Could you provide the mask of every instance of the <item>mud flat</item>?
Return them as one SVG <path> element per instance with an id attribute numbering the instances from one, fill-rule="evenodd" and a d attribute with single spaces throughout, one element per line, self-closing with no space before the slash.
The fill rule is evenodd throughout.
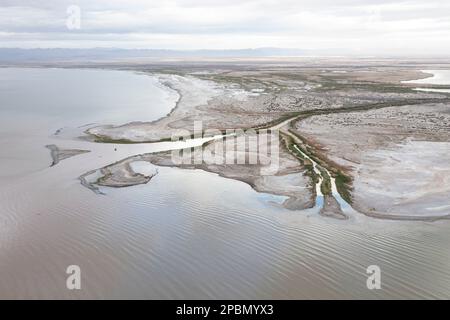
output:
<path id="1" fill-rule="evenodd" d="M 333 162 L 346 169 L 352 177 L 353 181 L 352 195 L 354 208 L 365 214 L 381 218 L 426 220 L 431 220 L 450 217 L 450 203 L 447 196 L 450 188 L 450 155 L 450 132 L 447 127 L 450 120 L 450 104 L 425 104 L 420 105 L 386 108 L 361 112 L 320 115 L 300 121 L 296 124 L 296 131 L 307 139 L 325 154 Z"/>
<path id="2" fill-rule="evenodd" d="M 343 213 L 341 208 L 338 202 L 334 197 L 328 195 L 324 197 L 324 205 L 322 209 L 320 210 L 320 214 L 326 217 L 329 217 L 341 220 L 346 220 L 348 217 Z"/>
<path id="3" fill-rule="evenodd" d="M 450 142 L 413 141 L 409 139 L 403 143 L 389 148 L 369 152 L 362 157 L 362 165 L 357 167 L 354 184 L 355 192 L 355 201 L 357 208 L 361 211 L 376 216 L 382 213 L 391 215 L 433 219 L 441 217 L 450 218 L 450 169 L 448 165 L 450 161 Z"/>
<path id="4" fill-rule="evenodd" d="M 53 144 L 51 145 L 47 145 L 46 148 L 50 149 L 52 160 L 52 162 L 51 166 L 55 166 L 56 165 L 61 161 L 71 157 L 90 152 L 89 150 L 68 149 L 62 149 L 57 146 Z"/>
<path id="5" fill-rule="evenodd" d="M 99 186 L 118 188 L 133 186 L 148 183 L 158 172 L 156 168 L 152 172 L 140 173 L 133 165 L 133 163 L 142 161 L 142 156 L 135 156 L 123 160 L 100 169 L 91 171 L 81 176 L 80 179 L 83 185 L 95 192 L 101 194 Z"/>
<path id="6" fill-rule="evenodd" d="M 223 177 L 238 180 L 246 183 L 259 192 L 288 197 L 283 203 L 284 207 L 293 210 L 301 210 L 314 206 L 314 187 L 305 173 L 305 169 L 294 156 L 284 148 L 280 149 L 276 159 L 272 158 L 266 144 L 260 144 L 256 150 L 249 150 L 247 142 L 249 137 L 243 136 L 239 139 L 232 139 L 236 148 L 232 152 L 225 148 L 222 140 L 215 140 L 210 142 L 190 153 L 189 158 L 180 151 L 176 151 L 175 158 L 173 151 L 169 151 L 142 155 L 129 158 L 100 170 L 102 175 L 92 184 L 101 186 L 120 187 L 146 183 L 153 177 L 134 173 L 130 165 L 137 161 L 150 163 L 157 166 L 176 167 L 186 169 L 199 169 L 217 174 Z M 227 162 L 229 158 L 248 161 L 242 164 Z M 255 159 L 254 164 L 249 164 L 249 159 Z M 185 162 L 180 164 L 179 160 Z"/>
<path id="7" fill-rule="evenodd" d="M 206 72 L 182 70 L 177 74 L 158 74 L 159 81 L 179 94 L 179 100 L 168 116 L 153 122 L 145 123 L 136 122 L 118 126 L 98 126 L 87 130 L 88 135 L 98 142 L 131 143 L 167 140 L 176 135 L 191 136 L 195 130 L 195 123 L 201 122 L 200 133 L 213 129 L 223 133 L 227 129 L 255 129 L 270 128 L 278 130 L 295 141 L 295 146 L 302 148 L 318 166 L 319 173 L 312 172 L 310 164 L 288 144 L 280 143 L 279 170 L 276 174 L 263 174 L 265 165 L 213 163 L 195 159 L 187 163 L 173 163 L 170 152 L 135 156 L 101 169 L 96 181 L 85 185 L 96 191 L 99 186 L 124 187 L 149 182 L 152 176 L 135 173 L 129 165 L 135 161 L 146 161 L 159 166 L 171 166 L 189 169 L 200 169 L 247 183 L 257 191 L 288 197 L 284 204 L 286 208 L 298 210 L 312 207 L 320 202 L 320 214 L 337 218 L 347 218 L 341 207 L 352 207 L 365 214 L 380 218 L 397 219 L 432 219 L 445 217 L 447 208 L 444 200 L 438 200 L 438 206 L 431 206 L 436 190 L 422 189 L 431 197 L 418 201 L 423 205 L 413 206 L 415 194 L 405 195 L 401 193 L 404 187 L 391 172 L 379 181 L 372 174 L 381 161 L 374 161 L 373 151 L 382 159 L 391 157 L 390 151 L 399 149 L 409 141 L 421 141 L 429 143 L 429 147 L 423 147 L 423 152 L 431 152 L 433 143 L 450 141 L 448 126 L 449 117 L 448 96 L 440 93 L 415 91 L 413 87 L 400 81 L 411 79 L 424 78 L 430 75 L 417 70 L 397 68 L 358 68 L 348 67 L 336 69 L 293 68 L 289 70 L 278 67 L 256 69 L 249 67 L 244 70 L 211 69 Z M 236 142 L 243 158 L 260 158 L 265 152 L 250 150 Z M 201 151 L 214 155 L 220 142 L 214 141 L 205 145 Z M 416 179 L 415 170 L 425 170 L 427 166 L 423 163 L 409 168 L 411 184 Z M 301 120 L 291 129 L 291 122 L 297 118 Z M 411 149 L 405 148 L 405 158 L 412 159 L 407 154 Z M 224 158 L 237 156 L 226 152 Z"/>

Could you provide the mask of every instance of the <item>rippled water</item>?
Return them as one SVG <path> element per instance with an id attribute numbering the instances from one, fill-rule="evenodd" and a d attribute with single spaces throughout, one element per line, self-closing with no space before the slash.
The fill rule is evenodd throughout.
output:
<path id="1" fill-rule="evenodd" d="M 80 185 L 77 178 L 80 174 L 118 160 L 128 154 L 169 148 L 170 144 L 120 146 L 117 152 L 112 151 L 113 146 L 51 138 L 52 128 L 38 126 L 19 135 L 17 130 L 1 130 L 1 164 L 7 163 L 10 171 L 0 174 L 0 298 L 243 298 L 450 298 L 450 222 L 431 223 L 382 221 L 358 216 L 350 221 L 339 221 L 318 216 L 316 212 L 294 212 L 282 208 L 274 198 L 256 193 L 246 184 L 201 171 L 162 168 L 149 184 L 120 189 L 104 188 L 106 195 L 97 195 Z M 44 145 L 55 141 L 63 147 L 89 148 L 92 152 L 65 160 L 49 169 L 50 156 Z M 82 271 L 82 291 L 66 290 L 66 266 L 78 264 Z M 366 267 L 373 264 L 379 265 L 382 272 L 382 289 L 371 291 L 366 288 Z M 102 73 L 110 71 L 90 71 L 85 74 L 100 91 L 104 80 L 94 81 L 93 73 Z M 125 73 L 121 94 L 127 94 L 131 75 Z M 150 109 L 157 105 L 169 109 L 174 101 L 162 99 L 162 104 L 149 104 Z M 5 121 L 10 114 L 0 106 L 1 120 Z M 84 70 L 64 70 L 76 72 L 81 82 Z M 43 110 L 35 110 L 44 120 L 48 117 Z M 43 95 L 38 97 L 43 106 L 47 97 Z M 152 87 L 156 95 L 165 91 Z M 13 147 L 14 141 L 20 141 L 21 147 Z M 7 133 L 15 137 L 10 143 Z M 25 87 L 21 94 L 28 94 Z M 23 117 L 32 117 L 28 112 Z M 14 172 L 12 164 L 18 167 Z"/>

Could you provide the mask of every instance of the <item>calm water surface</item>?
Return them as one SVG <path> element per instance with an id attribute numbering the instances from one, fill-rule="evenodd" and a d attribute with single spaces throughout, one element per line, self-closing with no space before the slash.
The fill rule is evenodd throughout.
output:
<path id="1" fill-rule="evenodd" d="M 401 82 L 408 83 L 420 84 L 439 85 L 450 85 L 450 70 L 423 70 L 423 72 L 428 73 L 433 75 L 427 78 L 418 80 L 403 81 Z M 417 88 L 414 90 L 428 92 L 446 93 L 450 93 L 450 89 L 442 88 Z"/>
<path id="2" fill-rule="evenodd" d="M 428 73 L 433 75 L 430 77 L 418 80 L 405 81 L 405 83 L 410 83 L 425 84 L 446 85 L 450 85 L 450 70 L 423 70 L 423 72 Z"/>
<path id="3" fill-rule="evenodd" d="M 80 185 L 76 177 L 90 170 L 101 167 L 134 153 L 157 151 L 170 148 L 170 143 L 147 145 L 121 145 L 115 153 L 114 146 L 90 143 L 63 136 L 58 138 L 52 135 L 59 128 L 75 128 L 91 123 L 119 123 L 143 119 L 150 120 L 159 118 L 172 108 L 177 98 L 174 93 L 161 87 L 153 77 L 118 71 L 42 69 L 0 69 L 0 298 L 262 298 L 450 298 L 450 223 L 392 222 L 359 217 L 345 222 L 320 217 L 314 212 L 294 212 L 281 208 L 276 198 L 256 193 L 246 184 L 201 171 L 158 167 L 159 173 L 149 184 L 122 189 L 104 188 L 106 195 L 97 195 Z M 51 168 L 49 151 L 43 147 L 53 142 L 61 147 L 87 149 L 93 152 L 68 159 Z M 66 267 L 73 264 L 80 265 L 82 272 L 82 291 L 66 290 Z M 366 289 L 366 268 L 373 264 L 380 266 L 382 273 L 382 289 L 373 291 Z"/>

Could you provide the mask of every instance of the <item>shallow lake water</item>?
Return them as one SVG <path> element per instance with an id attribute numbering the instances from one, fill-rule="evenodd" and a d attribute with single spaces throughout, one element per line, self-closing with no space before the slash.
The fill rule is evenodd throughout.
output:
<path id="1" fill-rule="evenodd" d="M 422 84 L 437 85 L 450 85 L 450 70 L 423 70 L 421 71 L 432 75 L 433 76 L 422 79 L 417 80 L 401 81 L 404 83 Z M 446 93 L 450 93 L 450 89 L 442 88 L 419 88 L 414 89 L 418 91 L 429 92 Z"/>
<path id="2" fill-rule="evenodd" d="M 417 80 L 403 81 L 405 83 L 429 84 L 442 85 L 450 85 L 450 70 L 422 70 L 422 72 L 430 74 L 433 76 L 422 79 Z"/>
<path id="3" fill-rule="evenodd" d="M 158 174 L 146 185 L 118 189 L 102 188 L 106 195 L 97 195 L 79 184 L 78 176 L 93 169 L 99 168 L 133 154 L 169 149 L 172 143 L 125 145 L 97 144 L 66 137 L 56 137 L 52 134 L 61 127 L 78 127 L 94 122 L 103 124 L 156 119 L 170 111 L 177 98 L 175 93 L 160 86 L 154 77 L 119 71 L 43 69 L 0 69 L 0 298 L 221 298 L 225 299 L 318 298 L 450 298 L 450 222 L 431 223 L 386 221 L 358 216 L 346 222 L 322 217 L 313 211 L 290 211 L 283 208 L 276 197 L 259 194 L 243 183 L 199 170 L 186 170 L 171 168 L 158 168 Z M 93 151 L 63 161 L 56 166 L 50 168 L 51 159 L 46 144 L 56 144 L 61 147 L 87 149 Z M 377 264 L 381 269 L 382 290 L 369 290 L 366 286 L 366 267 Z M 66 268 L 70 265 L 80 265 L 82 289 L 70 291 L 66 287 Z M 71 92 L 74 82 L 77 87 L 76 99 L 66 103 L 58 94 Z M 102 99 L 98 93 L 109 93 Z"/>

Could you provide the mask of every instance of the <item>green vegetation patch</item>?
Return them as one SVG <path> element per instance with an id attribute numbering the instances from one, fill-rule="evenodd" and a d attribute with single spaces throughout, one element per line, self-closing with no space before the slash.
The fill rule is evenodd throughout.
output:
<path id="1" fill-rule="evenodd" d="M 352 179 L 340 171 L 338 171 L 335 176 L 335 179 L 336 187 L 338 191 L 341 196 L 347 203 L 352 204 L 353 201 L 351 193 L 352 188 L 351 187 Z"/>
<path id="2" fill-rule="evenodd" d="M 325 169 L 319 166 L 318 168 L 321 173 L 323 180 L 321 187 L 321 190 L 324 195 L 332 195 L 332 189 L 331 178 Z"/>

